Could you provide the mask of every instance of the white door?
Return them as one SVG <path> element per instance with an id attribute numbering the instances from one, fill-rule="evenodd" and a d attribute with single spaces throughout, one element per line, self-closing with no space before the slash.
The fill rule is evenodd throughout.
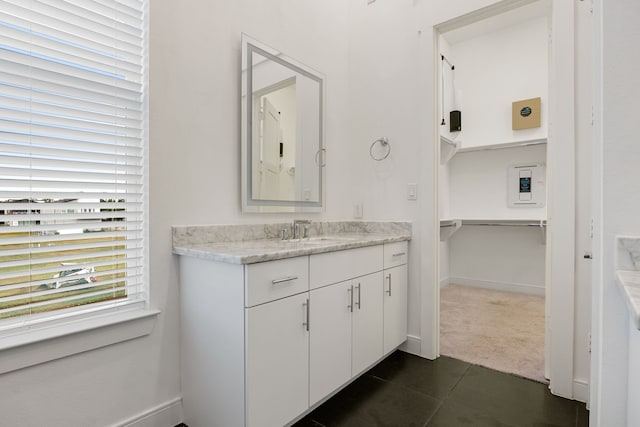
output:
<path id="1" fill-rule="evenodd" d="M 308 293 L 304 293 L 244 310 L 246 314 L 246 384 L 247 426 L 282 426 L 309 408 L 308 390 L 309 333 L 306 326 L 307 316 Z"/>
<path id="2" fill-rule="evenodd" d="M 347 281 L 310 291 L 310 378 L 310 405 L 313 405 L 346 382 L 351 378 L 351 319 L 353 303 L 353 295 L 351 282 Z"/>
<path id="3" fill-rule="evenodd" d="M 357 375 L 366 369 L 383 356 L 383 272 L 379 272 L 352 280 L 354 291 L 354 309 L 352 319 L 352 375 Z"/>
<path id="4" fill-rule="evenodd" d="M 407 284 L 408 280 L 407 271 L 407 264 L 384 270 L 384 355 L 391 351 L 402 343 L 407 339 Z"/>
<path id="5" fill-rule="evenodd" d="M 273 200 L 279 199 L 279 180 L 280 170 L 279 166 L 280 162 L 280 138 L 281 134 L 280 123 L 280 114 L 277 108 L 271 103 L 267 97 L 264 96 L 262 110 L 262 141 L 261 148 L 262 152 L 263 168 L 261 191 L 262 198 Z"/>

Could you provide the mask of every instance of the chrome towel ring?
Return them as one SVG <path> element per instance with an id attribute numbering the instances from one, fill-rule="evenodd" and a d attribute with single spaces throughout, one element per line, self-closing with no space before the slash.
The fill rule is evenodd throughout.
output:
<path id="1" fill-rule="evenodd" d="M 371 144 L 370 149 L 370 155 L 373 160 L 377 161 L 381 161 L 387 158 L 391 151 L 391 146 L 387 137 L 383 137 L 376 140 Z M 381 149 L 381 153 L 374 154 L 374 148 L 379 142 Z"/>

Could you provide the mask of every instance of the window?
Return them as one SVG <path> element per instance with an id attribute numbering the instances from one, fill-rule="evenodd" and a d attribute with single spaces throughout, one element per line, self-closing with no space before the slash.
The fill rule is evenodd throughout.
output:
<path id="1" fill-rule="evenodd" d="M 143 0 L 0 0 L 0 331 L 83 314 L 117 310 L 145 305 L 146 295 L 144 276 L 144 168 L 145 142 L 144 96 L 146 72 L 144 62 L 145 17 Z"/>

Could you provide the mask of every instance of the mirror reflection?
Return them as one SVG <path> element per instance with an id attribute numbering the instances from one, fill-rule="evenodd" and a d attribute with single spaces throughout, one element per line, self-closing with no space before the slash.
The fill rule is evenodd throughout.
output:
<path id="1" fill-rule="evenodd" d="M 251 212 L 314 211 L 321 210 L 323 203 L 323 169 L 324 157 L 322 127 L 323 113 L 323 79 L 321 75 L 305 66 L 243 35 L 243 158 L 243 209 Z"/>

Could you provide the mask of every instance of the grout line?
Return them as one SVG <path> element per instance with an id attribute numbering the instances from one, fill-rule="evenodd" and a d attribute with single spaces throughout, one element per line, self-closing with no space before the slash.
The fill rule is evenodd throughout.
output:
<path id="1" fill-rule="evenodd" d="M 423 427 L 427 427 L 429 423 L 436 415 L 442 408 L 447 400 L 458 385 L 467 374 L 472 365 L 466 361 L 467 365 L 463 373 L 458 380 L 443 399 L 441 400 L 439 405 L 432 415 L 427 420 Z"/>
<path id="2" fill-rule="evenodd" d="M 454 385 L 449 391 L 445 397 L 444 396 L 443 402 L 448 399 L 451 394 L 456 388 L 462 380 L 468 373 L 472 365 L 471 363 L 466 362 L 464 363 L 467 363 L 467 366 L 463 373 L 458 380 Z"/>
<path id="3" fill-rule="evenodd" d="M 444 400 L 440 401 L 438 406 L 431 416 L 427 419 L 425 423 L 422 427 L 427 427 L 429 423 L 441 409 L 444 405 Z"/>

